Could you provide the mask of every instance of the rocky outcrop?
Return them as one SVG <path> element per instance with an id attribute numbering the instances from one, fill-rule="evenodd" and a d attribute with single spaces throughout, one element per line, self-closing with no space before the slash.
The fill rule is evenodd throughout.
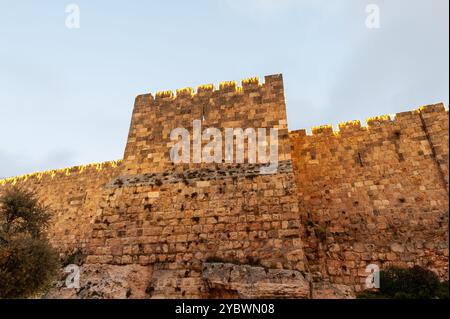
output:
<path id="1" fill-rule="evenodd" d="M 81 287 L 75 290 L 64 289 L 62 280 L 46 297 L 67 298 L 353 298 L 353 291 L 364 291 L 368 265 L 375 265 L 381 269 L 394 265 L 404 267 L 418 265 L 435 271 L 442 280 L 448 280 L 449 263 L 448 230 L 449 217 L 448 206 L 449 156 L 448 111 L 441 103 L 416 110 L 368 119 L 366 128 L 357 120 L 339 124 L 339 132 L 330 125 L 313 128 L 310 135 L 304 130 L 288 132 L 282 75 L 266 76 L 264 84 L 253 78 L 242 81 L 242 89 L 233 82 L 222 83 L 216 91 L 213 85 L 204 85 L 195 93 L 190 89 L 178 90 L 176 97 L 171 91 L 140 95 L 136 99 L 123 161 L 95 164 L 32 174 L 0 180 L 0 194 L 11 185 L 36 191 L 40 200 L 54 212 L 48 231 L 50 242 L 64 255 L 83 250 L 85 264 L 81 269 Z M 192 142 L 204 150 L 205 139 L 194 142 L 208 126 L 220 132 L 232 129 L 237 139 L 229 158 L 207 163 L 196 158 L 203 152 L 185 151 L 190 160 L 174 164 L 171 155 L 175 145 L 171 132 L 176 128 L 184 128 Z M 256 140 L 256 130 L 272 154 L 272 145 L 277 151 L 277 171 L 268 174 L 266 161 L 259 161 L 261 151 L 258 146 L 258 162 L 254 164 L 249 147 L 250 140 Z M 255 138 L 245 137 L 242 128 L 255 129 Z M 247 141 L 246 145 L 237 145 L 238 135 Z M 272 129 L 276 129 L 279 138 L 272 142 Z"/>
<path id="2" fill-rule="evenodd" d="M 312 290 L 312 299 L 355 299 L 355 293 L 354 289 L 350 286 L 341 284 L 334 284 L 327 281 L 321 281 L 319 282 L 314 282 Z"/>
<path id="3" fill-rule="evenodd" d="M 126 299 L 143 299 L 148 297 L 147 292 L 147 286 L 151 279 L 153 270 L 152 267 L 133 265 L 120 266 L 112 265 L 85 265 L 80 267 L 80 284 L 78 289 L 70 289 L 66 287 L 65 281 L 67 274 L 62 274 L 61 280 L 56 283 L 55 287 L 48 292 L 43 298 L 50 299 Z"/>
<path id="4" fill-rule="evenodd" d="M 233 296 L 244 299 L 253 298 L 279 298 L 302 299 L 309 299 L 311 296 L 310 281 L 300 271 L 281 269 L 266 269 L 261 267 L 246 265 L 238 265 L 226 263 L 204 263 L 202 276 L 207 286 L 211 291 L 222 292 L 218 297 L 227 296 Z"/>

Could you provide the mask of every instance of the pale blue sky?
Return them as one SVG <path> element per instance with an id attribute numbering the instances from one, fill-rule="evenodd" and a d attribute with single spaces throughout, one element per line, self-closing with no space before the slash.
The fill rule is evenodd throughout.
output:
<path id="1" fill-rule="evenodd" d="M 289 126 L 291 130 L 383 114 L 404 111 L 425 104 L 444 102 L 448 107 L 449 93 L 449 0 L 248 0 L 142 1 L 100 1 L 0 0 L 0 177 L 42 170 L 122 158 L 134 100 L 137 94 L 224 81 L 277 73 L 284 73 Z M 72 30 L 65 28 L 65 6 L 71 3 L 79 4 L 81 12 L 81 29 Z M 376 30 L 365 28 L 367 3 L 377 3 L 381 10 L 381 28 Z"/>

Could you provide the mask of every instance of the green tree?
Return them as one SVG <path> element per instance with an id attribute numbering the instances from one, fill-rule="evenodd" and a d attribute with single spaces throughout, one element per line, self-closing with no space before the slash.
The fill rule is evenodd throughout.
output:
<path id="1" fill-rule="evenodd" d="M 44 289 L 52 282 L 56 275 L 59 267 L 58 254 L 50 245 L 45 235 L 45 231 L 48 226 L 51 214 L 50 208 L 40 203 L 35 193 L 16 187 L 9 187 L 0 198 L 0 298 L 24 298 L 32 296 Z"/>
<path id="2" fill-rule="evenodd" d="M 437 275 L 430 270 L 417 266 L 410 268 L 404 268 L 392 266 L 380 271 L 380 289 L 377 291 L 365 291 L 359 294 L 357 298 L 364 299 L 372 299 L 376 298 L 389 299 L 435 299 L 433 298 L 445 299 L 449 299 L 448 288 L 448 282 L 441 283 Z"/>

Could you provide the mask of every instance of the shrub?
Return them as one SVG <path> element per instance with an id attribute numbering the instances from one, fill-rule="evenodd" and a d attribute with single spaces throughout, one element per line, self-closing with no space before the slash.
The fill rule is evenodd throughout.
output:
<path id="1" fill-rule="evenodd" d="M 364 299 L 374 299 L 378 298 L 389 299 L 432 299 L 436 298 L 443 299 L 448 299 L 448 283 L 441 283 L 437 275 L 433 272 L 418 266 L 412 268 L 390 267 L 384 270 L 380 271 L 380 287 L 379 291 L 365 291 L 359 294 L 357 298 Z"/>
<path id="2" fill-rule="evenodd" d="M 7 246 L 0 247 L 0 298 L 20 298 L 29 297 L 46 289 L 52 282 L 56 275 L 59 264 L 58 255 L 50 245 L 46 241 L 29 238 L 25 238 L 22 240 L 14 240 Z"/>
<path id="3" fill-rule="evenodd" d="M 56 276 L 59 266 L 57 253 L 50 245 L 44 235 L 51 215 L 49 208 L 41 204 L 34 193 L 15 187 L 6 190 L 0 198 L 0 298 L 23 298 L 32 296 L 40 292 L 48 286 Z"/>
<path id="4" fill-rule="evenodd" d="M 438 288 L 436 293 L 437 298 L 442 299 L 449 299 L 449 282 L 447 281 L 445 282 L 441 282 Z"/>

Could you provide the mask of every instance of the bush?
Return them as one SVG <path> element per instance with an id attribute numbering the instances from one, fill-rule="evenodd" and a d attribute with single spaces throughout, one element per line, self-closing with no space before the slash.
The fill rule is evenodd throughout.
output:
<path id="1" fill-rule="evenodd" d="M 380 271 L 380 287 L 379 291 L 365 291 L 359 294 L 357 298 L 364 299 L 374 299 L 378 298 L 389 299 L 433 299 L 437 298 L 442 299 L 448 299 L 448 283 L 441 283 L 437 275 L 433 272 L 418 266 L 409 269 L 397 267 L 390 267 L 384 270 Z"/>
<path id="2" fill-rule="evenodd" d="M 0 298 L 20 298 L 29 297 L 46 289 L 51 284 L 57 273 L 59 266 L 59 260 L 58 255 L 50 245 L 46 241 L 29 238 L 25 238 L 22 240 L 14 240 L 8 246 L 0 248 Z"/>
<path id="3" fill-rule="evenodd" d="M 46 288 L 56 276 L 59 267 L 58 254 L 50 245 L 44 234 L 51 215 L 49 208 L 41 204 L 34 193 L 15 187 L 6 190 L 0 198 L 0 298 L 24 298 L 32 296 Z"/>
<path id="4" fill-rule="evenodd" d="M 441 282 L 438 289 L 436 293 L 437 294 L 437 298 L 442 299 L 449 299 L 449 282 L 447 281 L 445 282 Z"/>

